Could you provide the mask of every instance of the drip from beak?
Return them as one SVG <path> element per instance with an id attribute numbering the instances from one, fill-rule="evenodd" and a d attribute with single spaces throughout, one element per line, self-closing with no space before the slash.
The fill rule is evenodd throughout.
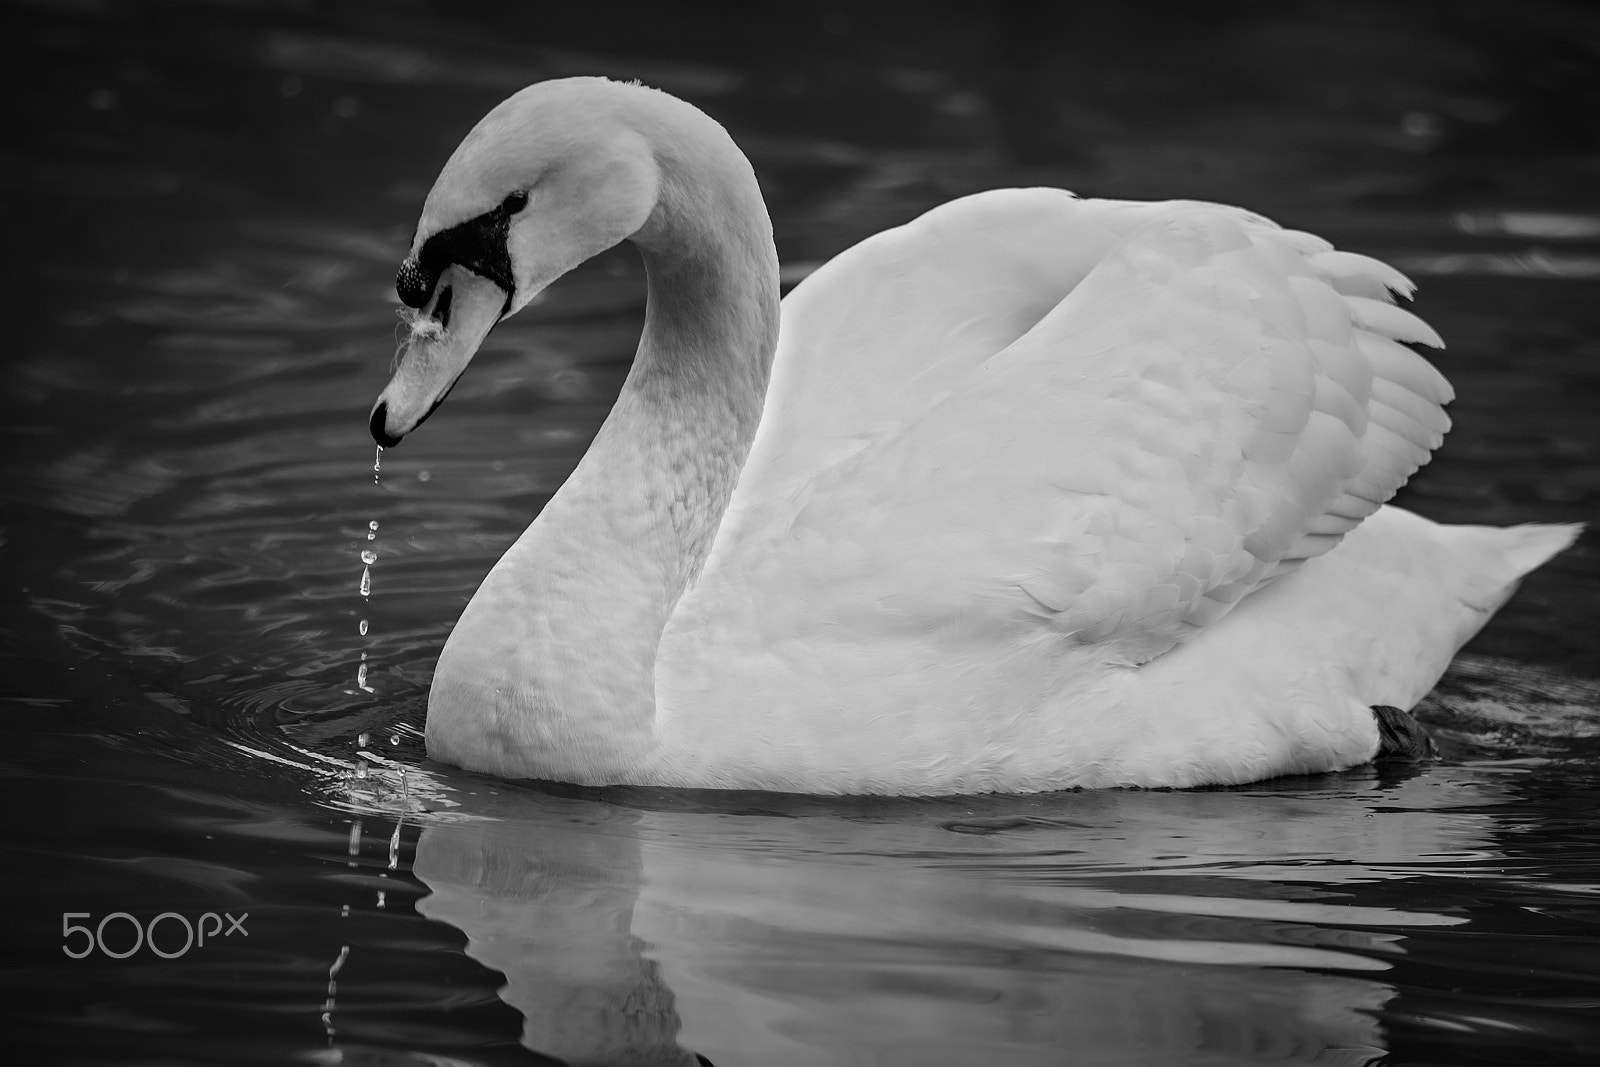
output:
<path id="1" fill-rule="evenodd" d="M 369 425 L 375 442 L 390 448 L 424 421 L 444 400 L 505 308 L 508 296 L 497 284 L 454 264 L 442 271 L 420 313 L 406 319 L 411 330 L 391 379 L 374 404 Z"/>

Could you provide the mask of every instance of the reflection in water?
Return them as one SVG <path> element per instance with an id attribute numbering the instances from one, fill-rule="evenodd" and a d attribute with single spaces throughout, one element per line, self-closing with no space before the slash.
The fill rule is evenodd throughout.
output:
<path id="1" fill-rule="evenodd" d="M 412 869 L 434 892 L 417 906 L 423 915 L 455 925 L 468 935 L 467 954 L 509 978 L 500 996 L 525 1016 L 524 1044 L 575 1065 L 696 1065 L 693 1055 L 678 1047 L 679 1020 L 673 997 L 645 943 L 633 934 L 634 914 L 644 883 L 637 814 L 597 803 L 540 798 L 525 818 L 439 823 L 424 828 Z"/>
<path id="2" fill-rule="evenodd" d="M 450 796 L 461 808 L 423 823 L 413 870 L 431 891 L 417 909 L 466 933 L 468 954 L 507 977 L 501 996 L 525 1017 L 524 1044 L 574 1063 L 695 1063 L 685 1048 L 729 1064 L 760 1048 L 762 1064 L 1056 1062 L 1063 1049 L 1078 1049 L 1085 1062 L 1374 1062 L 1385 1050 L 1380 1016 L 1395 991 L 1385 974 L 1405 955 L 1408 932 L 1461 925 L 1461 915 L 1404 905 L 1407 882 L 1473 858 L 1486 859 L 1486 816 L 1470 808 L 1500 800 L 1506 791 L 1494 772 L 1442 768 L 1398 783 L 1346 782 L 1298 791 L 1116 792 L 922 802 L 823 803 L 795 798 L 718 798 L 708 811 L 669 794 L 563 797 L 517 787 Z"/>

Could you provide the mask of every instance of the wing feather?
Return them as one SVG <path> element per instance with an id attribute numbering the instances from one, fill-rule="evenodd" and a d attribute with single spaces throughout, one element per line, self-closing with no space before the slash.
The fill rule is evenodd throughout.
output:
<path id="1" fill-rule="evenodd" d="M 1101 257 L 1038 321 L 1008 345 L 952 379 L 932 402 L 855 453 L 808 477 L 786 537 L 849 541 L 866 569 L 841 578 L 836 594 L 894 606 L 895 619 L 939 633 L 978 617 L 1046 628 L 1058 638 L 1099 648 L 1109 662 L 1140 664 L 1204 629 L 1256 589 L 1332 548 L 1425 462 L 1450 424 L 1440 406 L 1452 397 L 1447 381 L 1406 344 L 1443 344 L 1431 326 L 1390 302 L 1392 292 L 1410 292 L 1409 280 L 1385 264 L 1233 208 L 1185 203 L 1146 206 L 1083 200 L 1075 226 L 1103 212 Z M 962 255 L 961 232 L 946 216 L 948 248 L 923 246 L 920 254 Z"/>
<path id="2" fill-rule="evenodd" d="M 1390 299 L 1389 292 L 1410 298 L 1416 289 L 1415 284 L 1404 274 L 1385 262 L 1363 254 L 1337 250 L 1331 250 L 1308 257 L 1310 266 L 1340 293 L 1382 300 Z"/>

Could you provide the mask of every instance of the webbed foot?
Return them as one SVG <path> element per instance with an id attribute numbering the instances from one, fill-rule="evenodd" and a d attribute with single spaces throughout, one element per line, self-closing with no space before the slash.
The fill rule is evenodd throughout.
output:
<path id="1" fill-rule="evenodd" d="M 1380 735 L 1380 745 L 1374 760 L 1394 760 L 1412 762 L 1422 762 L 1440 759 L 1439 752 L 1427 730 L 1410 713 L 1390 705 L 1376 705 L 1371 707 Z"/>

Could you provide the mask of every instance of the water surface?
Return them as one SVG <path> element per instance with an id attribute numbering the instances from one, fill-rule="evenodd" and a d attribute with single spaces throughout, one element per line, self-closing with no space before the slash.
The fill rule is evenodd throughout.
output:
<path id="1" fill-rule="evenodd" d="M 0 433 L 2 690 L 14 740 L 8 752 L 6 1033 L 42 1062 L 277 1063 L 917 1064 L 970 1063 L 1589 1063 L 1600 1051 L 1600 658 L 1600 562 L 1592 535 L 1533 577 L 1423 706 L 1450 759 L 1430 768 L 1374 768 L 1228 790 L 858 801 L 500 784 L 426 762 L 419 736 L 433 657 L 478 581 L 574 466 L 620 385 L 643 314 L 640 270 L 623 250 L 585 267 L 495 334 L 441 412 L 374 471 L 365 411 L 385 380 L 395 329 L 392 277 L 433 174 L 465 129 L 503 95 L 534 79 L 580 72 L 642 78 L 706 107 L 747 147 L 768 195 L 789 282 L 853 241 L 965 191 L 1043 182 L 1094 195 L 1225 199 L 1397 263 L 1422 285 L 1417 309 L 1445 334 L 1457 429 L 1401 501 L 1434 519 L 1504 523 L 1594 519 L 1600 499 L 1600 76 L 1600 24 L 1573 4 L 1220 6 L 1203 16 L 1134 8 L 1039 17 L 1034 5 L 781 8 L 739 22 L 669 5 L 612 5 L 591 15 L 515 5 L 82 4 L 0 6 L 0 68 L 13 132 L 1 149 L 12 319 Z M 159 915 L 247 914 L 245 930 L 175 955 L 67 956 L 62 915 L 120 913 L 104 930 L 115 953 Z M 182 944 L 169 918 L 157 947 Z"/>

